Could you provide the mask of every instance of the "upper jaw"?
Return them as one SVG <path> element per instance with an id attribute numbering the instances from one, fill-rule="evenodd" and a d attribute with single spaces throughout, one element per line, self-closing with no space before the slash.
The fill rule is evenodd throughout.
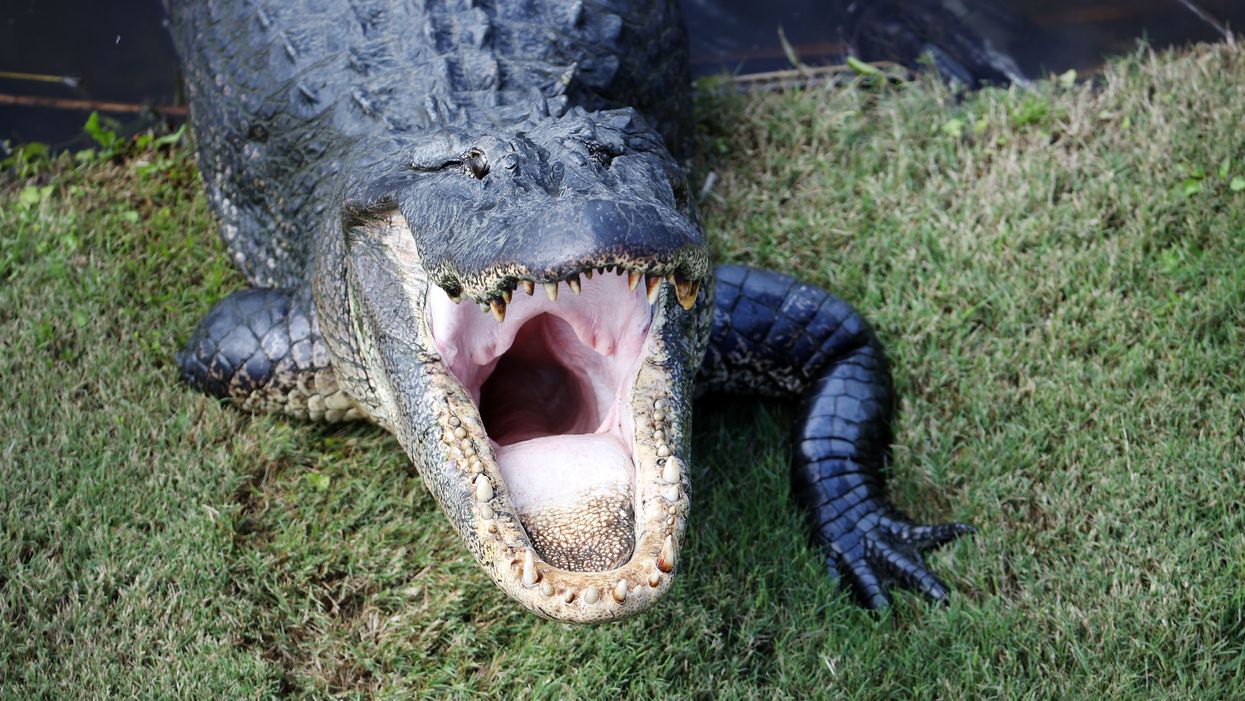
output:
<path id="1" fill-rule="evenodd" d="M 710 269 L 708 251 L 702 231 L 683 213 L 662 203 L 599 197 L 541 201 L 516 213 L 497 214 L 486 230 L 467 226 L 456 236 L 421 237 L 415 233 L 423 264 L 428 271 L 430 280 L 454 299 L 468 298 L 487 305 L 499 300 L 505 303 L 516 291 L 530 283 L 577 283 L 580 275 L 591 274 L 608 266 L 651 277 L 664 277 L 687 283 L 705 279 Z"/>

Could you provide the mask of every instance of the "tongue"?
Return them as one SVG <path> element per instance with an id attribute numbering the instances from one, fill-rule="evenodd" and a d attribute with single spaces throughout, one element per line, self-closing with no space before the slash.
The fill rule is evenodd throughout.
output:
<path id="1" fill-rule="evenodd" d="M 601 571 L 620 566 L 630 557 L 634 539 L 634 515 L 631 495 L 634 469 L 628 453 L 616 435 L 604 433 L 541 437 L 505 446 L 494 446 L 501 473 L 519 517 L 540 556 L 554 566 L 577 571 Z"/>
<path id="2" fill-rule="evenodd" d="M 532 511 L 551 506 L 571 507 L 586 493 L 607 492 L 621 488 L 629 492 L 633 470 L 629 455 L 617 437 L 610 433 L 540 437 L 509 445 L 496 447 L 495 452 L 501 473 L 516 509 L 520 511 Z"/>

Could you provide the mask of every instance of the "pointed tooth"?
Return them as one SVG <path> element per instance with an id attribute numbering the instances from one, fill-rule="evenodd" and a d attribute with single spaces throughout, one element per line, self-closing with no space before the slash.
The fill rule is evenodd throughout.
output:
<path id="1" fill-rule="evenodd" d="M 529 296 L 533 294 L 535 287 L 534 281 L 529 280 L 523 280 L 519 282 L 523 288 L 525 293 Z"/>
<path id="2" fill-rule="evenodd" d="M 614 600 L 619 603 L 625 602 L 628 588 L 627 582 L 625 579 L 621 579 L 614 588 L 611 593 Z"/>
<path id="3" fill-rule="evenodd" d="M 691 310 L 695 303 L 700 289 L 700 281 L 686 281 L 684 282 L 675 282 L 676 293 L 679 301 L 685 310 Z"/>
<path id="4" fill-rule="evenodd" d="M 558 294 L 558 284 L 555 282 L 547 282 L 543 284 L 543 286 L 550 301 L 556 301 Z"/>
<path id="5" fill-rule="evenodd" d="M 646 275 L 645 279 L 647 294 L 647 299 L 650 304 L 655 303 L 662 280 L 661 276 L 653 275 Z"/>
<path id="6" fill-rule="evenodd" d="M 461 293 L 454 295 L 448 295 L 449 299 L 456 304 L 460 304 L 463 298 Z"/>
<path id="7" fill-rule="evenodd" d="M 486 302 L 478 302 L 480 308 L 483 312 L 487 313 L 491 311 L 491 307 L 490 303 Z"/>
<path id="8" fill-rule="evenodd" d="M 578 276 L 571 277 L 567 281 L 568 286 L 577 295 L 581 293 L 581 284 L 580 280 Z"/>
<path id="9" fill-rule="evenodd" d="M 490 481 L 485 475 L 481 474 L 476 477 L 474 484 L 474 495 L 477 501 L 482 502 L 487 502 L 494 498 L 494 492 Z"/>
<path id="10" fill-rule="evenodd" d="M 531 549 L 527 549 L 524 556 L 522 582 L 525 587 L 530 587 L 536 584 L 539 579 L 539 574 L 536 569 L 534 554 Z"/>
<path id="11" fill-rule="evenodd" d="M 642 276 L 639 272 L 633 271 L 627 271 L 628 279 L 628 284 L 630 291 L 634 292 Z"/>
<path id="12" fill-rule="evenodd" d="M 594 586 L 587 588 L 584 592 L 584 601 L 588 604 L 594 604 L 599 600 L 600 594 L 599 590 Z"/>
<path id="13" fill-rule="evenodd" d="M 503 301 L 507 304 L 511 304 L 513 294 L 511 290 L 503 290 L 501 296 Z"/>
<path id="14" fill-rule="evenodd" d="M 592 268 L 588 268 L 588 269 L 584 271 L 584 275 L 587 279 L 591 280 L 592 279 L 594 274 L 594 270 Z"/>
<path id="15" fill-rule="evenodd" d="M 667 574 L 673 571 L 675 564 L 675 557 L 673 540 L 673 536 L 667 536 L 656 562 L 657 568 Z"/>
<path id="16" fill-rule="evenodd" d="M 662 474 L 662 480 L 672 485 L 680 481 L 680 477 L 681 467 L 678 459 L 674 457 L 670 457 L 666 461 Z"/>
<path id="17" fill-rule="evenodd" d="M 506 302 L 499 299 L 495 299 L 490 302 L 491 311 L 494 317 L 499 323 L 504 322 L 506 310 Z"/>

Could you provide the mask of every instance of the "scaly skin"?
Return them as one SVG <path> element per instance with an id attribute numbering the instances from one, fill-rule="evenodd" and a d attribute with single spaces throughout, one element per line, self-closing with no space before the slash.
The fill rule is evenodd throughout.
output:
<path id="1" fill-rule="evenodd" d="M 869 606 L 885 605 L 891 579 L 941 600 L 947 593 L 922 564 L 918 551 L 964 531 L 959 525 L 930 529 L 909 524 L 885 505 L 880 478 L 890 417 L 890 379 L 878 342 L 854 310 L 826 293 L 773 274 L 726 267 L 716 275 L 678 161 L 690 101 L 685 42 L 674 2 L 623 0 L 499 3 L 324 0 L 187 3 L 172 5 L 175 40 L 184 62 L 200 162 L 228 251 L 256 289 L 235 293 L 212 310 L 178 359 L 189 384 L 243 407 L 327 420 L 366 418 L 393 432 L 472 555 L 505 592 L 540 615 L 568 621 L 605 621 L 639 613 L 669 589 L 686 525 L 691 403 L 698 371 L 702 388 L 807 398 L 810 409 L 797 428 L 796 480 L 830 560 Z M 602 572 L 581 564 L 598 560 L 588 551 L 544 559 L 506 483 L 476 400 L 449 367 L 433 317 L 456 318 L 452 301 L 481 307 L 500 321 L 524 291 L 575 294 L 594 271 L 610 278 L 591 283 L 624 295 L 642 281 L 650 301 L 644 342 L 618 418 L 633 473 L 631 557 Z"/>

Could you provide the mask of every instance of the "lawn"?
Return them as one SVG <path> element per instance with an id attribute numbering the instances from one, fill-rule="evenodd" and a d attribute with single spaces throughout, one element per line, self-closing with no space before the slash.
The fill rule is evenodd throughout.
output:
<path id="1" fill-rule="evenodd" d="M 61 157 L 0 178 L 0 698 L 210 698 L 451 696 L 561 698 L 1245 698 L 1245 130 L 1245 50 L 1216 46 L 1164 57 L 1140 53 L 1086 85 L 1060 81 L 958 97 L 932 81 L 701 100 L 696 191 L 715 174 L 700 207 L 721 259 L 774 267 L 828 286 L 874 321 L 892 357 L 902 404 L 889 483 L 894 502 L 920 520 L 966 520 L 980 529 L 931 558 L 954 593 L 945 607 L 905 594 L 880 618 L 854 607 L 825 573 L 788 491 L 789 407 L 737 400 L 697 413 L 693 510 L 676 587 L 647 614 L 620 624 L 584 628 L 540 620 L 508 601 L 466 554 L 393 438 L 367 426 L 323 427 L 234 412 L 179 385 L 172 356 L 213 302 L 242 284 L 223 254 L 187 147 L 132 149 L 126 158 Z"/>

